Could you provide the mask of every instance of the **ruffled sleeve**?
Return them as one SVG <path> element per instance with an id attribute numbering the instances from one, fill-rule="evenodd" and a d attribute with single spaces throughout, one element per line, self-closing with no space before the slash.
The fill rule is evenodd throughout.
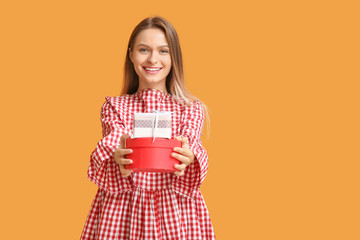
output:
<path id="1" fill-rule="evenodd" d="M 130 176 L 123 178 L 118 165 L 113 158 L 113 154 L 120 145 L 120 137 L 124 134 L 130 134 L 128 129 L 125 127 L 123 122 L 120 118 L 119 114 L 114 107 L 112 103 L 112 98 L 106 96 L 106 100 L 101 109 L 101 121 L 103 138 L 98 143 L 95 149 L 91 154 L 90 158 L 90 162 L 88 170 L 88 178 L 92 181 L 99 187 L 110 193 L 116 194 L 124 190 L 132 189 L 131 188 Z"/>
<path id="2" fill-rule="evenodd" d="M 186 168 L 184 176 L 178 177 L 178 178 L 174 186 L 176 190 L 184 194 L 193 198 L 198 196 L 198 190 L 201 184 L 204 180 L 207 173 L 208 167 L 208 155 L 206 149 L 202 145 L 201 139 L 205 116 L 202 104 L 198 101 L 194 101 L 191 105 L 184 110 L 184 119 L 181 128 L 180 135 L 188 138 L 189 146 L 195 156 L 195 161 Z"/>

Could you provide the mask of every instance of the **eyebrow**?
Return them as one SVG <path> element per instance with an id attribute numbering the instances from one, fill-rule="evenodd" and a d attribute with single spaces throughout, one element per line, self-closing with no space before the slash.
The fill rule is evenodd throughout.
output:
<path id="1" fill-rule="evenodd" d="M 143 44 L 138 44 L 138 46 L 143 46 L 150 47 L 148 45 L 141 43 Z M 158 48 L 165 47 L 170 47 L 167 45 L 160 45 L 162 46 L 158 46 Z"/>

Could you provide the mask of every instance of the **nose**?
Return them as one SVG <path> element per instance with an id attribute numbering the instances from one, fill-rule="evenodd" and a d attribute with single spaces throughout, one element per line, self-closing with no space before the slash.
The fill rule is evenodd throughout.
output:
<path id="1" fill-rule="evenodd" d="M 148 62 L 153 64 L 156 63 L 157 63 L 157 58 L 155 56 L 154 52 L 152 52 L 149 57 L 148 60 Z"/>

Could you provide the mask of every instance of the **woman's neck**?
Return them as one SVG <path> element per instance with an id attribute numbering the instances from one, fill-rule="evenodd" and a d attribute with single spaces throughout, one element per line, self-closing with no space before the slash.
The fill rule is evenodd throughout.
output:
<path id="1" fill-rule="evenodd" d="M 137 92 L 138 92 L 144 89 L 156 89 L 166 93 L 168 93 L 166 88 L 165 84 L 160 84 L 162 83 L 156 84 L 141 84 L 140 82 Z"/>

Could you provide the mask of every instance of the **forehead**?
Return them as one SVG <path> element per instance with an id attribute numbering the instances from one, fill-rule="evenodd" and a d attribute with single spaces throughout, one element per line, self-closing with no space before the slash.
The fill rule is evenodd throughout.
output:
<path id="1" fill-rule="evenodd" d="M 146 45 L 155 47 L 163 45 L 168 45 L 165 35 L 162 30 L 153 28 L 149 28 L 151 29 L 145 29 L 138 33 L 135 40 L 135 46 L 139 45 L 140 44 L 144 44 Z"/>

